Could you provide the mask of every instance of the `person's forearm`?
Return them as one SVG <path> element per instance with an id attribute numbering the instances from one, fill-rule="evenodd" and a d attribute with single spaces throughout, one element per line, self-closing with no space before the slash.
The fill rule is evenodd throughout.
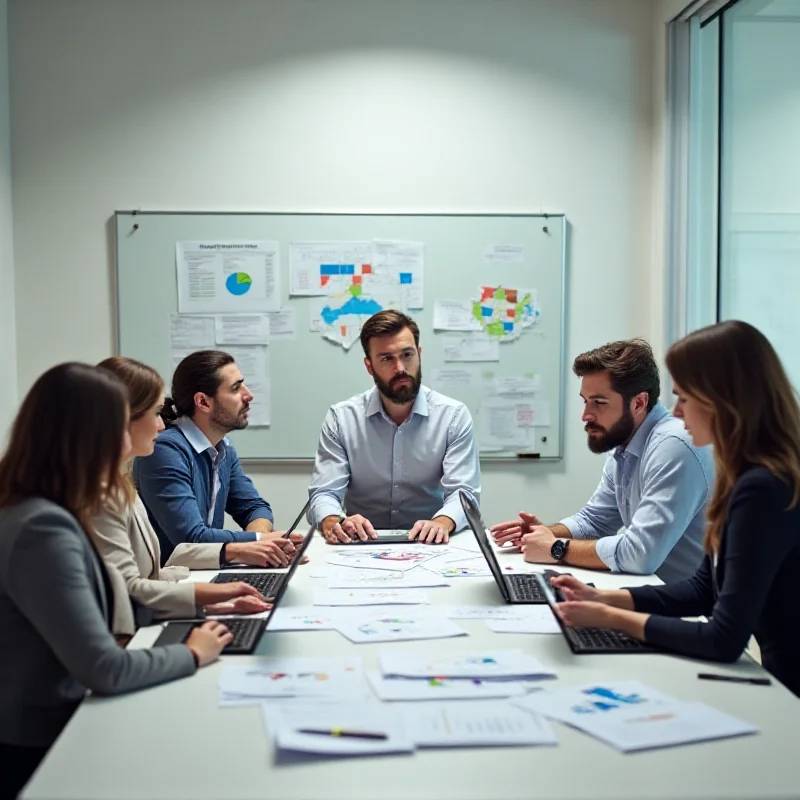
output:
<path id="1" fill-rule="evenodd" d="M 560 523 L 557 523 L 553 525 L 547 526 L 556 538 L 572 538 L 572 534 L 567 527 Z"/>
<path id="2" fill-rule="evenodd" d="M 273 528 L 271 521 L 265 518 L 257 518 L 248 524 L 245 529 L 247 532 L 264 533 L 272 532 Z"/>
<path id="3" fill-rule="evenodd" d="M 607 605 L 621 610 L 634 611 L 635 609 L 633 599 L 631 593 L 625 589 L 619 590 L 601 590 L 599 593 L 599 600 Z"/>
<path id="4" fill-rule="evenodd" d="M 608 608 L 605 627 L 623 632 L 628 635 L 641 641 L 645 641 L 645 628 L 650 615 L 628 610 L 624 610 L 616 608 Z"/>
<path id="5" fill-rule="evenodd" d="M 563 559 L 557 563 L 561 563 L 582 568 L 598 570 L 608 570 L 608 568 L 597 555 L 596 550 L 596 544 L 594 540 L 576 540 L 574 539 L 570 541 L 566 554 Z"/>
<path id="6" fill-rule="evenodd" d="M 448 534 L 452 533 L 455 529 L 456 525 L 455 521 L 448 516 L 442 515 L 436 517 L 431 521 L 444 527 Z"/>

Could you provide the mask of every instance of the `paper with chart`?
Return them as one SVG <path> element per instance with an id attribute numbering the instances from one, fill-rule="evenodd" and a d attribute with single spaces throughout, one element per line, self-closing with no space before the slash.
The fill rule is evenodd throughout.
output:
<path id="1" fill-rule="evenodd" d="M 279 268 L 279 247 L 276 241 L 204 241 L 176 242 L 176 263 L 178 290 L 178 309 L 181 314 L 206 314 L 263 312 L 280 309 Z"/>
<path id="2" fill-rule="evenodd" d="M 466 558 L 462 558 L 455 561 L 442 562 L 437 559 L 426 564 L 422 567 L 428 571 L 441 575 L 445 579 L 480 577 L 486 577 L 492 574 L 485 560 L 482 556 L 471 556 L 467 555 Z"/>
<path id="3" fill-rule="evenodd" d="M 417 567 L 441 553 L 441 548 L 433 548 L 429 545 L 404 545 L 367 545 L 332 547 L 326 553 L 326 560 L 328 564 L 352 568 L 398 571 L 407 571 Z"/>
<path id="4" fill-rule="evenodd" d="M 279 749 L 331 755 L 352 756 L 413 751 L 414 745 L 405 731 L 403 719 L 392 707 L 376 703 L 304 704 L 296 703 L 270 704 L 263 709 L 267 729 Z M 386 738 L 364 738 L 346 735 L 348 731 L 374 733 Z M 341 730 L 343 735 L 331 735 L 334 730 Z"/>
<path id="5" fill-rule="evenodd" d="M 433 368 L 431 379 L 430 386 L 437 391 L 443 394 L 453 397 L 457 397 L 462 396 L 464 391 L 471 389 L 476 382 L 475 376 L 473 372 L 467 368 L 455 367 L 447 367 L 443 368 Z"/>
<path id="6" fill-rule="evenodd" d="M 352 590 L 340 589 L 326 589 L 318 588 L 313 591 L 313 606 L 353 606 L 386 605 L 407 605 L 429 604 L 428 593 L 422 590 L 406 589 L 356 589 Z"/>
<path id="7" fill-rule="evenodd" d="M 439 587 L 451 585 L 447 580 L 431 572 L 420 569 L 408 571 L 344 568 L 335 568 L 330 570 L 328 576 L 328 589 L 364 589 L 401 588 L 405 590 L 418 588 Z"/>
<path id="8" fill-rule="evenodd" d="M 434 330 L 457 331 L 480 331 L 481 327 L 479 322 L 472 313 L 472 304 L 470 300 L 447 299 L 438 299 L 434 301 L 433 322 Z"/>
<path id="9" fill-rule="evenodd" d="M 512 244 L 489 244 L 484 249 L 484 262 L 491 265 L 520 265 L 524 264 L 525 249 L 524 245 Z"/>
<path id="10" fill-rule="evenodd" d="M 268 630 L 272 632 L 278 631 L 325 630 L 335 630 L 336 613 L 328 609 L 320 609 L 313 606 L 282 606 L 274 610 L 268 624 Z"/>
<path id="11" fill-rule="evenodd" d="M 444 353 L 444 361 L 449 362 L 495 362 L 500 360 L 500 347 L 498 339 L 493 339 L 486 333 L 473 332 L 462 336 L 450 336 L 443 339 Z"/>
<path id="12" fill-rule="evenodd" d="M 172 350 L 192 352 L 196 350 L 213 348 L 216 344 L 215 335 L 215 325 L 213 317 L 195 316 L 176 314 L 170 314 L 170 346 Z"/>
<path id="13" fill-rule="evenodd" d="M 546 719 L 540 716 L 527 713 L 506 702 L 481 700 L 477 701 L 465 701 L 429 704 L 403 704 L 400 710 L 409 736 L 418 747 L 497 746 L 554 745 L 558 743 L 556 736 Z"/>
<path id="14" fill-rule="evenodd" d="M 502 342 L 516 341 L 524 332 L 532 328 L 541 317 L 536 291 L 493 285 L 479 287 L 479 297 L 471 302 L 471 313 L 479 328 L 493 339 Z"/>
<path id="15" fill-rule="evenodd" d="M 631 752 L 661 748 L 757 733 L 758 727 L 719 711 L 703 703 L 697 702 L 676 702 L 654 710 L 641 710 L 635 707 L 622 708 L 617 712 L 582 717 L 577 725 L 582 731 L 599 739 L 623 752 Z"/>
<path id="16" fill-rule="evenodd" d="M 430 657 L 408 652 L 382 652 L 380 658 L 382 675 L 410 678 L 423 678 L 440 677 L 474 679 L 529 679 L 554 676 L 554 672 L 540 663 L 536 658 L 517 649 L 477 651 L 438 657 Z"/>
<path id="17" fill-rule="evenodd" d="M 217 315 L 214 320 L 216 345 L 268 345 L 270 340 L 270 320 L 268 314 L 236 314 L 234 315 Z"/>
<path id="18" fill-rule="evenodd" d="M 404 310 L 406 299 L 421 300 L 423 281 L 422 245 L 414 242 L 382 242 L 380 249 L 374 241 L 334 242 L 292 242 L 290 248 L 291 295 L 296 296 L 315 296 L 324 298 L 310 304 L 310 330 L 318 332 L 326 339 L 349 349 L 359 336 L 362 324 L 372 315 L 384 309 Z"/>
<path id="19" fill-rule="evenodd" d="M 520 696 L 526 694 L 522 684 L 514 681 L 490 681 L 479 679 L 454 679 L 442 677 L 419 679 L 413 679 L 386 677 L 375 671 L 367 671 L 367 678 L 377 697 L 383 701 L 430 701 L 503 698 Z"/>
<path id="20" fill-rule="evenodd" d="M 245 664 L 223 664 L 219 680 L 219 688 L 221 696 L 258 698 L 281 697 L 346 697 L 352 693 L 360 693 L 363 689 L 363 670 L 360 658 L 265 658 Z"/>
<path id="21" fill-rule="evenodd" d="M 271 403 L 270 390 L 271 384 L 269 362 L 269 352 L 266 346 L 237 346 L 227 346 L 225 351 L 232 355 L 244 378 L 246 385 L 253 395 L 248 418 L 250 427 L 270 425 L 270 407 Z"/>
<path id="22" fill-rule="evenodd" d="M 516 605 L 503 605 L 499 606 L 489 605 L 440 605 L 436 607 L 447 617 L 453 619 L 511 620 L 519 619 L 525 607 Z"/>
<path id="23" fill-rule="evenodd" d="M 425 607 L 416 606 L 399 608 L 384 608 L 377 610 L 361 610 L 351 609 L 347 618 L 339 622 L 337 628 L 341 634 L 355 643 L 399 641 L 455 637 L 467 635 L 468 632 L 447 618 Z"/>

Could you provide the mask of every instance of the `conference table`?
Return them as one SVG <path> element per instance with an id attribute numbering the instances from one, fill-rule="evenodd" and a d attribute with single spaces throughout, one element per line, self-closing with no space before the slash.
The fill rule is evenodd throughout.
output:
<path id="1" fill-rule="evenodd" d="M 24 791 L 26 800 L 114 800 L 187 798 L 301 800 L 483 800 L 598 798 L 800 798 L 800 764 L 793 738 L 800 722 L 800 701 L 775 680 L 770 687 L 698 680 L 698 672 L 712 671 L 745 676 L 764 676 L 764 670 L 746 654 L 733 665 L 714 665 L 666 654 L 573 655 L 562 635 L 491 633 L 483 620 L 458 619 L 470 635 L 448 639 L 355 645 L 335 631 L 266 632 L 254 656 L 226 656 L 189 678 L 123 696 L 105 698 L 89 696 L 79 708 Z M 376 669 L 379 652 L 388 648 L 438 656 L 501 648 L 520 648 L 556 671 L 558 679 L 546 681 L 546 689 L 602 681 L 635 679 L 684 701 L 701 701 L 760 727 L 756 735 L 624 755 L 591 737 L 554 721 L 558 746 L 428 749 L 405 755 L 338 758 L 277 754 L 267 735 L 260 706 L 219 708 L 217 686 L 222 665 L 257 660 L 259 656 L 362 656 L 365 668 Z M 298 567 L 281 605 L 310 605 L 313 588 L 328 586 L 323 573 L 329 548 L 318 535 L 307 551 L 311 562 Z M 449 587 L 427 589 L 432 604 L 504 604 L 492 577 L 453 578 Z M 569 568 L 571 573 L 604 589 L 660 582 L 653 576 L 617 575 Z M 139 630 L 129 647 L 149 647 L 162 628 L 154 626 Z M 520 553 L 499 553 L 504 565 L 523 566 Z M 189 580 L 209 580 L 214 572 L 194 572 Z M 454 536 L 454 543 L 470 544 L 471 532 Z"/>

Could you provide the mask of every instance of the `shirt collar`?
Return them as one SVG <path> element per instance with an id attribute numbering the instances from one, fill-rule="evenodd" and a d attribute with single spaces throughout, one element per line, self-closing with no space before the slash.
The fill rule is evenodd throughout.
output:
<path id="1" fill-rule="evenodd" d="M 662 404 L 657 403 L 645 418 L 624 450 L 625 454 L 629 453 L 635 457 L 640 458 L 644 450 L 644 445 L 655 426 L 665 417 L 670 413 Z M 622 454 L 624 448 L 619 447 L 616 454 Z"/>
<path id="2" fill-rule="evenodd" d="M 427 396 L 428 388 L 422 385 L 412 407 L 412 411 L 410 416 L 417 414 L 425 417 L 429 416 L 429 410 Z M 383 407 L 379 390 L 377 386 L 372 389 L 366 405 L 366 415 L 371 416 L 380 413 L 385 413 Z"/>
<path id="3" fill-rule="evenodd" d="M 189 443 L 197 453 L 212 451 L 213 456 L 218 453 L 223 455 L 228 443 L 227 437 L 223 437 L 215 448 L 207 437 L 198 426 L 194 423 L 192 419 L 186 416 L 182 416 L 177 419 L 174 424 L 179 428 Z"/>

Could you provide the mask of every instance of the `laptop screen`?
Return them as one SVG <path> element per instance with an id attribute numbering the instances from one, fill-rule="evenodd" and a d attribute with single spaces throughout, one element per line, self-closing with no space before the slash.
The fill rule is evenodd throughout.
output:
<path id="1" fill-rule="evenodd" d="M 486 560 L 498 587 L 506 600 L 509 600 L 509 594 L 500 565 L 486 534 L 485 527 L 478 508 L 470 497 L 462 489 L 459 493 L 461 504 L 470 527 Z"/>

